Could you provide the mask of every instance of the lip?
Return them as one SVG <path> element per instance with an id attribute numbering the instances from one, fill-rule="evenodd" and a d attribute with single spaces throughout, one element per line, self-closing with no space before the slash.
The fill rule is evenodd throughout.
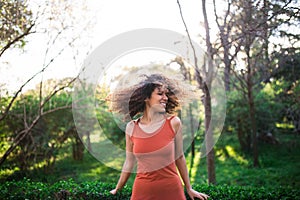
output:
<path id="1" fill-rule="evenodd" d="M 166 102 L 160 102 L 160 104 L 164 107 L 166 107 Z"/>

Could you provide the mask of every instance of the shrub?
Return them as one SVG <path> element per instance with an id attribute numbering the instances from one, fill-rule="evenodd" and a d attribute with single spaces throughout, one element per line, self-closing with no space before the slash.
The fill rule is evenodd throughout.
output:
<path id="1" fill-rule="evenodd" d="M 113 184 L 100 182 L 96 181 L 90 182 L 76 183 L 71 179 L 67 181 L 60 181 L 52 185 L 39 182 L 33 182 L 29 179 L 24 178 L 22 181 L 9 181 L 5 182 L 0 185 L 0 193 L 1 199 L 12 199 L 16 200 L 21 199 L 28 199 L 32 200 L 39 199 L 57 199 L 61 200 L 66 199 L 70 200 L 77 199 L 92 200 L 96 199 L 107 200 L 130 200 L 131 188 L 127 186 L 119 193 L 114 196 L 108 192 L 115 187 Z M 212 200 L 250 200 L 248 199 L 255 200 L 293 200 L 300 199 L 300 191 L 289 187 L 272 188 L 254 187 L 231 186 L 225 185 L 195 185 L 194 188 L 198 191 L 209 194 Z"/>

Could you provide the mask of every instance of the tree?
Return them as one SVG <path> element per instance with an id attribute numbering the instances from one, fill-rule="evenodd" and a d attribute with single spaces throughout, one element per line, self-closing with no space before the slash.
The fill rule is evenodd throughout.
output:
<path id="1" fill-rule="evenodd" d="M 59 87 L 55 89 L 47 96 L 42 100 L 40 96 L 28 94 L 27 98 L 24 98 L 22 103 L 22 96 L 20 99 L 21 101 L 14 104 L 18 110 L 15 115 L 13 112 L 8 115 L 9 117 L 7 123 L 13 123 L 12 126 L 14 134 L 11 141 L 9 147 L 5 151 L 0 160 L 0 164 L 1 166 L 11 153 L 18 147 L 24 145 L 24 140 L 30 138 L 35 129 L 39 126 L 42 130 L 47 128 L 43 124 L 45 117 L 58 111 L 71 108 L 70 103 L 71 102 L 67 102 L 62 105 L 58 105 L 53 108 L 53 98 L 62 91 L 70 86 L 74 82 L 75 78 L 74 78 L 67 82 L 67 84 Z M 38 132 L 37 135 L 43 135 L 42 132 Z M 19 125 L 17 126 L 14 124 L 19 121 Z M 30 108 L 26 110 L 26 106 L 30 106 Z M 41 89 L 38 89 L 39 93 L 40 93 Z M 29 117 L 27 111 L 30 112 Z M 32 149 L 27 150 L 31 151 Z M 14 117 L 14 119 L 10 117 Z"/>
<path id="2" fill-rule="evenodd" d="M 207 66 L 203 66 L 204 70 L 203 69 L 201 74 L 197 59 L 198 59 L 193 45 L 191 41 L 191 38 L 187 27 L 182 14 L 181 6 L 179 1 L 177 1 L 180 11 L 181 18 L 185 27 L 193 52 L 195 61 L 194 66 L 196 80 L 198 84 L 199 89 L 201 89 L 204 95 L 203 100 L 204 107 L 205 113 L 205 135 L 207 159 L 208 177 L 208 182 L 212 184 L 216 184 L 215 166 L 214 161 L 213 136 L 213 132 L 212 127 L 210 127 L 212 112 L 211 100 L 210 91 L 214 70 L 213 61 L 213 51 L 210 39 L 209 27 L 207 18 L 206 9 L 206 4 L 205 0 L 202 0 L 202 6 L 205 23 L 206 37 L 207 56 L 204 62 L 205 64 L 208 63 Z M 207 67 L 208 70 L 204 69 Z"/>
<path id="3" fill-rule="evenodd" d="M 279 115 L 283 122 L 293 124 L 295 133 L 298 134 L 300 133 L 300 105 L 299 101 L 300 87 L 300 48 L 288 47 L 290 48 L 284 48 L 278 52 L 274 52 L 272 56 L 272 60 L 277 64 L 277 68 L 273 72 L 272 79 L 274 79 L 271 83 L 273 87 L 277 94 L 276 99 L 279 102 L 284 106 L 280 111 Z"/>
<path id="4" fill-rule="evenodd" d="M 236 58 L 237 54 L 240 50 L 240 43 L 238 43 L 234 42 L 239 38 L 237 38 L 232 35 L 232 31 L 234 28 L 234 16 L 230 13 L 232 12 L 232 8 L 231 1 L 227 1 L 227 8 L 224 12 L 224 16 L 220 16 L 219 17 L 217 9 L 216 2 L 215 0 L 213 2 L 214 9 L 215 21 L 219 30 L 219 36 L 220 44 L 216 43 L 215 46 L 216 51 L 218 51 L 218 56 L 219 54 L 224 65 L 224 79 L 225 89 L 226 91 L 230 91 L 230 83 L 231 69 L 234 62 Z"/>
<path id="5" fill-rule="evenodd" d="M 7 158 L 22 142 L 41 121 L 45 116 L 58 111 L 59 110 L 67 109 L 71 107 L 70 102 L 65 105 L 60 105 L 57 107 L 50 107 L 49 111 L 47 108 L 48 103 L 59 93 L 70 86 L 76 78 L 68 79 L 68 82 L 63 81 L 54 86 L 46 93 L 44 86 L 43 76 L 39 76 L 45 73 L 46 69 L 53 64 L 55 60 L 65 52 L 69 47 L 72 51 L 76 44 L 75 42 L 81 37 L 86 28 L 90 24 L 81 16 L 77 16 L 73 9 L 78 5 L 77 9 L 84 10 L 84 2 L 80 2 L 79 5 L 68 1 L 61 1 L 49 0 L 36 7 L 37 12 L 31 14 L 35 16 L 34 24 L 33 22 L 29 27 L 36 29 L 34 30 L 42 35 L 48 40 L 45 46 L 44 53 L 45 51 L 44 61 L 41 65 L 41 70 L 35 73 L 21 85 L 13 95 L 5 98 L 9 100 L 5 107 L 1 107 L 0 122 L 7 118 L 12 107 L 23 91 L 23 90 L 28 83 L 39 77 L 40 78 L 38 103 L 34 117 L 24 125 L 23 129 L 20 129 L 4 151 L 0 161 L 1 166 Z M 3 52 L 12 48 L 15 40 L 8 39 L 7 40 L 9 45 L 6 45 Z M 18 40 L 25 39 L 26 34 L 23 36 Z M 5 29 L 0 31 L 5 33 Z M 75 29 L 80 26 L 79 30 Z M 78 25 L 82 22 L 82 26 Z M 21 23 L 26 23 L 25 21 Z"/>
<path id="6" fill-rule="evenodd" d="M 220 30 L 220 45 L 223 50 L 223 60 L 226 66 L 231 65 L 231 71 L 235 76 L 234 80 L 239 80 L 239 84 L 235 84 L 236 81 L 231 82 L 237 90 L 242 91 L 248 107 L 250 126 L 252 135 L 250 139 L 243 140 L 242 129 L 238 130 L 240 143 L 245 143 L 241 140 L 251 142 L 245 146 L 251 146 L 253 151 L 253 165 L 258 167 L 258 148 L 257 143 L 258 131 L 257 122 L 258 118 L 256 109 L 255 96 L 262 88 L 262 82 L 264 82 L 272 77 L 273 66 L 270 61 L 271 59 L 269 53 L 271 47 L 276 47 L 275 43 L 270 41 L 273 35 L 285 32 L 281 36 L 288 36 L 295 41 L 298 34 L 286 33 L 286 24 L 292 25 L 299 20 L 298 9 L 294 7 L 291 0 L 275 1 L 252 1 L 226 1 L 228 6 L 223 19 L 223 25 L 218 22 L 223 18 L 216 15 L 216 5 L 214 2 L 216 21 Z M 245 120 L 238 122 L 238 124 L 242 122 L 247 123 Z M 229 59 L 237 57 L 234 60 Z M 230 57 L 227 56 L 232 52 Z"/>
<path id="7" fill-rule="evenodd" d="M 35 164 L 40 167 L 42 166 L 38 163 L 45 163 L 43 166 L 46 172 L 54 166 L 58 151 L 64 144 L 68 138 L 73 139 L 72 131 L 74 127 L 71 110 L 70 107 L 62 110 L 56 110 L 40 117 L 36 124 L 24 137 L 18 144 L 14 153 L 11 153 L 10 157 L 14 162 L 22 171 L 26 171 Z M 8 116 L 5 121 L 8 127 L 5 139 L 9 144 L 11 139 L 20 137 L 18 133 L 31 123 L 39 109 L 39 87 L 35 90 L 30 90 L 26 92 L 16 100 Z M 62 90 L 55 95 L 51 99 L 44 107 L 44 113 L 59 107 L 63 107 L 71 101 L 70 96 L 70 90 Z"/>
<path id="8" fill-rule="evenodd" d="M 212 109 L 210 91 L 211 86 L 212 82 L 213 72 L 214 71 L 213 56 L 214 56 L 213 49 L 210 39 L 210 31 L 207 14 L 206 7 L 206 0 L 202 0 L 202 10 L 204 18 L 204 23 L 206 34 L 206 43 L 207 51 L 206 49 L 208 60 L 208 70 L 205 75 L 206 81 L 201 80 L 203 82 L 200 84 L 200 88 L 202 84 L 202 86 L 204 94 L 205 120 L 206 142 L 206 144 L 207 148 L 211 149 L 208 153 L 207 155 L 208 177 L 209 183 L 215 184 L 216 182 L 215 165 L 214 157 L 215 155 L 213 147 L 212 149 L 213 144 L 213 135 L 210 126 L 212 114 Z"/>
<path id="9" fill-rule="evenodd" d="M 201 122 L 200 120 L 202 119 L 198 119 L 198 126 L 197 130 L 195 130 L 194 123 L 193 109 L 193 106 L 195 109 L 195 106 L 197 107 L 197 105 L 192 106 L 191 102 L 189 105 L 188 112 L 189 123 L 186 124 L 190 124 L 190 129 L 192 141 L 191 146 L 191 160 L 193 160 L 195 156 L 195 132 L 198 132 L 200 127 Z M 194 82 L 192 72 L 193 69 L 185 64 L 184 60 L 182 57 L 176 56 L 176 58 L 172 60 L 171 59 L 171 63 L 175 62 L 176 63 L 180 66 L 180 70 L 183 75 L 183 80 L 186 81 L 191 84 Z"/>
<path id="10" fill-rule="evenodd" d="M 28 7 L 27 1 L 24 1 L 4 0 L 6 1 L 1 1 L 0 6 L 0 16 L 1 22 L 0 33 L 0 58 L 5 51 L 12 47 L 17 46 L 21 47 L 25 45 L 25 37 L 33 33 L 32 28 L 36 25 L 32 15 L 32 11 Z"/>

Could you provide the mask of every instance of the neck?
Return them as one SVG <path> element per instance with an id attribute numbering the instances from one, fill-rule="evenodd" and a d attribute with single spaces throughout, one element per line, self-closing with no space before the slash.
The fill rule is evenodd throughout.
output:
<path id="1" fill-rule="evenodd" d="M 142 121 L 144 124 L 148 124 L 157 122 L 162 120 L 165 119 L 165 113 L 155 112 L 147 111 L 147 109 L 146 109 L 143 114 Z"/>

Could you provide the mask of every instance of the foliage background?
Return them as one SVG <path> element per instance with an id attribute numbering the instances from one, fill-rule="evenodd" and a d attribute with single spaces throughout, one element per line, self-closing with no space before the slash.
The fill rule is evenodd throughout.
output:
<path id="1" fill-rule="evenodd" d="M 81 2 L 48 0 L 43 4 L 33 1 L 17 1 L 7 0 L 0 3 L 1 18 L 0 67 L 1 76 L 0 83 L 0 151 L 1 159 L 0 166 L 1 196 L 8 199 L 25 197 L 34 199 L 43 198 L 63 198 L 62 196 L 89 198 L 102 197 L 109 198 L 108 191 L 117 182 L 120 172 L 106 166 L 94 158 L 88 151 L 92 146 L 85 147 L 77 134 L 72 115 L 72 92 L 76 73 L 69 73 L 66 77 L 59 76 L 54 78 L 49 74 L 63 74 L 63 71 L 76 71 L 80 66 L 83 58 L 94 48 L 90 38 L 94 33 L 93 28 L 97 22 L 88 1 Z M 200 110 L 202 114 L 199 120 L 199 129 L 194 131 L 195 141 L 185 153 L 191 181 L 200 190 L 208 193 L 216 199 L 254 199 L 272 199 L 276 197 L 283 199 L 298 199 L 300 194 L 296 190 L 300 185 L 299 135 L 300 131 L 300 61 L 299 38 L 299 9 L 296 1 L 279 0 L 273 1 L 222 1 L 221 7 L 214 1 L 208 4 L 212 12 L 215 4 L 218 12 L 213 14 L 209 22 L 216 32 L 211 42 L 213 49 L 212 56 L 219 70 L 225 71 L 229 65 L 229 88 L 226 92 L 227 100 L 226 120 L 221 136 L 214 148 L 216 181 L 215 185 L 208 185 L 208 163 L 200 154 L 200 149 L 204 136 L 204 104 L 190 104 L 192 110 Z M 97 86 L 96 92 L 97 118 L 108 138 L 122 149 L 125 144 L 123 131 L 116 124 L 105 100 L 110 91 L 109 85 L 102 84 Z M 192 67 L 176 58 L 167 61 L 175 63 L 182 75 L 192 84 L 196 85 L 197 76 Z M 93 124 L 85 123 L 86 134 L 83 138 L 87 144 L 93 143 Z M 178 10 L 174 2 L 168 2 L 161 9 L 176 10 L 176 24 L 180 20 Z M 133 174 L 120 198 L 128 197 L 134 178 Z M 181 114 L 183 123 L 187 123 L 191 116 L 196 116 L 191 111 Z M 254 165 L 254 145 L 257 138 L 258 150 L 258 166 Z M 117 66 L 124 71 L 142 66 L 138 64 Z M 43 52 L 40 57 L 30 58 L 33 49 Z M 196 40 L 205 47 L 205 37 L 202 33 Z M 190 10 L 201 14 L 201 10 L 195 7 L 202 2 L 197 1 Z M 184 14 L 192 3 L 182 2 Z M 150 63 L 160 69 L 167 64 L 158 61 L 158 63 Z M 219 11 L 227 6 L 230 5 L 230 12 Z M 15 83 L 16 87 L 12 89 L 8 80 Z M 63 66 L 61 60 L 72 60 Z M 36 65 L 38 70 L 33 70 L 32 65 Z M 18 67 L 15 60 L 20 60 Z M 250 107 L 252 99 L 254 107 Z M 196 36 L 202 31 L 197 30 Z"/>

